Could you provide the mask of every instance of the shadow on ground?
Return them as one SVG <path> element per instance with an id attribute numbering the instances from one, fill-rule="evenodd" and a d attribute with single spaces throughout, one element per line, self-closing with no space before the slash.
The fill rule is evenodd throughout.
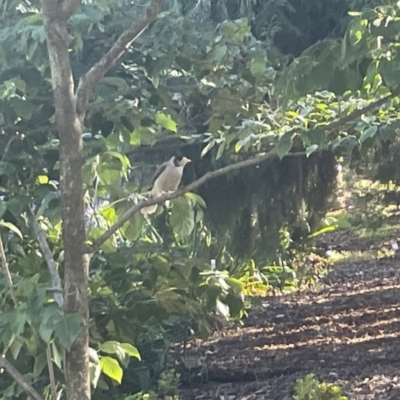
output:
<path id="1" fill-rule="evenodd" d="M 180 390 L 180 400 L 236 399 L 279 400 L 292 399 L 295 381 L 308 373 L 313 373 L 320 379 L 339 384 L 350 399 L 359 400 L 378 400 L 400 399 L 400 275 L 399 260 L 395 257 L 351 263 L 339 263 L 328 276 L 323 286 L 318 291 L 266 298 L 261 308 L 251 312 L 241 328 L 217 332 L 208 341 L 190 344 L 188 357 L 198 365 L 194 370 L 198 374 Z"/>

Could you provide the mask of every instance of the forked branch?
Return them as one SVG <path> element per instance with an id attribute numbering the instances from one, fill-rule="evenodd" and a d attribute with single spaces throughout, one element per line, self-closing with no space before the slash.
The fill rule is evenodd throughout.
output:
<path id="1" fill-rule="evenodd" d="M 137 17 L 131 24 L 119 37 L 109 50 L 104 55 L 89 71 L 80 78 L 77 91 L 77 115 L 84 116 L 89 100 L 91 94 L 94 87 L 101 78 L 103 78 L 109 69 L 116 64 L 128 48 L 157 17 L 160 13 L 164 4 L 164 0 L 151 0 L 149 5 L 145 9 L 145 14 Z"/>

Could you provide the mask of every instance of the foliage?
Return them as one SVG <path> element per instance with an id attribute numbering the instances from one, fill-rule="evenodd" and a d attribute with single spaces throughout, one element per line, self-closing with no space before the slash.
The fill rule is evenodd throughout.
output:
<path id="1" fill-rule="evenodd" d="M 348 398 L 342 395 L 340 389 L 337 385 L 329 384 L 325 382 L 319 382 L 313 374 L 308 374 L 305 378 L 297 380 L 295 387 L 295 391 L 294 400 L 345 400 Z"/>
<path id="2" fill-rule="evenodd" d="M 95 88 L 85 121 L 84 146 L 85 164 L 83 170 L 88 246 L 100 237 L 129 207 L 143 197 L 152 168 L 145 165 L 161 162 L 179 147 L 194 160 L 184 179 L 187 183 L 208 171 L 275 149 L 278 157 L 258 167 L 234 173 L 208 184 L 196 194 L 191 193 L 161 208 L 152 220 L 137 213 L 104 243 L 100 251 L 92 257 L 90 274 L 92 381 L 99 393 L 113 388 L 123 377 L 123 371 L 129 364 L 142 367 L 142 378 L 160 373 L 170 342 L 193 335 L 205 336 L 209 330 L 209 315 L 214 313 L 226 318 L 240 318 L 244 313 L 244 295 L 258 294 L 276 286 L 284 290 L 297 271 L 288 261 L 292 244 L 316 231 L 335 188 L 335 152 L 341 154 L 350 151 L 367 153 L 396 137 L 399 99 L 393 90 L 398 80 L 398 58 L 399 8 L 391 4 L 353 13 L 343 40 L 311 38 L 313 44 L 290 63 L 269 43 L 285 45 L 272 17 L 286 18 L 294 12 L 290 1 L 256 3 L 256 11 L 274 3 L 276 12 L 265 19 L 264 28 L 238 14 L 234 19 L 220 18 L 219 23 L 198 21 L 187 4 L 170 8 L 128 51 L 121 64 L 115 66 Z M 32 205 L 61 273 L 64 267 L 64 256 L 59 185 L 59 139 L 53 123 L 54 108 L 42 15 L 38 2 L 2 1 L 0 17 L 0 149 L 1 230 L 18 302 L 12 306 L 7 281 L 1 280 L 3 313 L 0 319 L 1 349 L 32 382 L 45 376 L 45 344 L 51 345 L 60 385 L 63 355 L 76 336 L 81 322 L 76 315 L 64 315 L 52 302 L 48 275 L 30 224 L 28 205 Z M 75 80 L 79 78 L 104 52 L 131 21 L 143 3 L 105 2 L 85 3 L 70 19 L 70 52 Z M 16 385 L 5 379 L 1 382 L 4 397 L 22 398 Z M 373 110 L 352 114 L 391 93 L 392 97 Z M 314 2 L 301 1 L 297 7 L 314 8 Z M 337 3 L 332 1 L 317 10 L 321 16 L 326 8 Z M 324 21 L 306 25 L 316 31 Z M 211 268 L 210 259 L 216 259 L 217 268 Z M 293 33 L 282 25 L 285 36 Z M 335 11 L 333 26 L 340 21 Z"/>

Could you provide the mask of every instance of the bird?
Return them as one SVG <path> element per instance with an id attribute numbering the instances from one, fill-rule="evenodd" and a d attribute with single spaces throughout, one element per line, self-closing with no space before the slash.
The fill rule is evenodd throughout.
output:
<path id="1" fill-rule="evenodd" d="M 150 194 L 150 198 L 155 198 L 161 196 L 162 194 L 175 191 L 178 187 L 181 181 L 185 165 L 191 161 L 189 158 L 183 157 L 179 155 L 175 155 L 165 162 L 160 165 L 155 172 L 152 179 L 152 188 Z M 157 208 L 157 204 L 140 209 L 142 214 L 151 214 L 155 212 Z"/>

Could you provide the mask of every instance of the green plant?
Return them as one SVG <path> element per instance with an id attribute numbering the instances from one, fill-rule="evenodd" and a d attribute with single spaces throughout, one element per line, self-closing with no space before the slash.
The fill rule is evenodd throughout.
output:
<path id="1" fill-rule="evenodd" d="M 293 398 L 295 400 L 344 400 L 349 399 L 341 394 L 341 389 L 336 385 L 318 381 L 313 374 L 308 374 L 305 378 L 297 380 L 295 387 L 295 394 Z"/>

